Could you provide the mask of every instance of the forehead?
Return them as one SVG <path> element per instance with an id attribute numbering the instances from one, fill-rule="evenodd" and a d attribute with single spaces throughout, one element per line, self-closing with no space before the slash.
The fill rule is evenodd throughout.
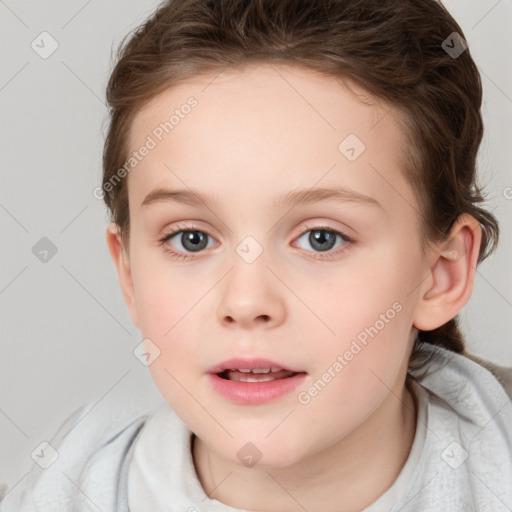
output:
<path id="1" fill-rule="evenodd" d="M 385 207 L 397 206 L 397 194 L 410 203 L 414 199 L 403 178 L 405 138 L 399 123 L 399 112 L 351 82 L 344 82 L 298 67 L 259 64 L 191 78 L 168 89 L 156 97 L 137 114 L 131 127 L 129 144 L 130 152 L 136 151 L 151 141 L 152 148 L 129 175 L 129 198 L 134 210 L 154 187 L 192 188 L 213 196 L 231 198 L 247 205 L 255 202 L 257 198 L 275 203 L 276 198 L 295 188 L 340 185 L 376 198 Z"/>

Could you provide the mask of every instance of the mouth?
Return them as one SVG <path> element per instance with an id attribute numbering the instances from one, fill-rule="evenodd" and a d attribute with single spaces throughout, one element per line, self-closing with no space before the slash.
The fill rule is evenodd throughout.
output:
<path id="1" fill-rule="evenodd" d="M 214 389 L 224 397 L 237 404 L 256 405 L 276 400 L 287 395 L 303 382 L 308 372 L 295 368 L 289 367 L 277 362 L 264 359 L 249 358 L 251 359 L 233 358 L 207 370 L 210 377 L 210 381 Z"/>
<path id="2" fill-rule="evenodd" d="M 297 374 L 306 372 L 300 369 L 290 367 L 281 363 L 267 359 L 254 358 L 232 358 L 208 369 L 207 373 L 216 375 L 225 380 L 244 382 L 264 382 L 284 379 L 289 378 Z"/>
<path id="3" fill-rule="evenodd" d="M 267 382 L 289 378 L 300 373 L 306 373 L 304 372 L 295 372 L 282 369 L 278 367 L 270 367 L 272 368 L 260 369 L 227 369 L 216 374 L 223 379 L 232 381 L 253 383 L 260 382 Z"/>

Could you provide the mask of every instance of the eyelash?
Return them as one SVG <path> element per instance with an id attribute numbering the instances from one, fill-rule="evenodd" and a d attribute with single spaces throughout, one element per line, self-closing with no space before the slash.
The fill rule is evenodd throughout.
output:
<path id="1" fill-rule="evenodd" d="M 302 236 L 310 231 L 326 231 L 339 236 L 345 242 L 344 245 L 336 250 L 330 250 L 323 253 L 321 252 L 316 252 L 315 254 L 323 256 L 313 256 L 314 259 L 319 259 L 324 260 L 333 258 L 346 251 L 349 247 L 355 243 L 355 240 L 344 233 L 325 226 L 305 226 L 305 230 L 302 231 L 297 238 L 299 240 Z M 193 226 L 188 226 L 178 225 L 173 231 L 165 235 L 159 239 L 159 245 L 163 246 L 165 252 L 169 254 L 174 259 L 182 261 L 188 260 L 194 257 L 192 252 L 191 254 L 182 253 L 170 248 L 165 243 L 179 233 L 190 231 L 197 231 L 205 234 L 208 236 L 212 236 L 204 231 Z"/>

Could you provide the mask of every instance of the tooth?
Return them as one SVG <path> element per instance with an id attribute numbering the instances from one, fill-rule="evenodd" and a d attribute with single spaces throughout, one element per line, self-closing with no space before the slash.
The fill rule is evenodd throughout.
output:
<path id="1" fill-rule="evenodd" d="M 251 372 L 251 369 L 234 369 L 231 371 L 238 371 L 243 373 L 247 373 Z"/>
<path id="2" fill-rule="evenodd" d="M 261 378 L 253 378 L 249 377 L 246 381 L 247 382 L 264 382 L 271 381 L 275 380 L 271 377 Z"/>
<path id="3" fill-rule="evenodd" d="M 268 373 L 272 370 L 270 368 L 266 368 L 264 369 L 252 369 L 252 372 L 255 373 Z"/>
<path id="4" fill-rule="evenodd" d="M 272 367 L 271 370 L 271 372 L 275 372 L 273 373 L 281 371 L 281 368 L 277 367 Z"/>
<path id="5" fill-rule="evenodd" d="M 243 375 L 245 376 L 240 376 L 240 378 L 234 380 L 241 382 L 255 383 L 271 381 L 275 380 L 273 377 L 269 376 L 262 376 L 258 377 L 247 375 Z"/>

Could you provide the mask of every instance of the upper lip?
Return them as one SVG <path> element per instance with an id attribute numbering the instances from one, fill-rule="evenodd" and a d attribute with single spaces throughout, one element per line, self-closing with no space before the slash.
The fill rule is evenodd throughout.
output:
<path id="1" fill-rule="evenodd" d="M 218 374 L 228 369 L 264 369 L 273 367 L 278 368 L 296 373 L 304 372 L 304 370 L 296 369 L 278 362 L 262 358 L 232 358 L 209 368 L 206 373 Z"/>

